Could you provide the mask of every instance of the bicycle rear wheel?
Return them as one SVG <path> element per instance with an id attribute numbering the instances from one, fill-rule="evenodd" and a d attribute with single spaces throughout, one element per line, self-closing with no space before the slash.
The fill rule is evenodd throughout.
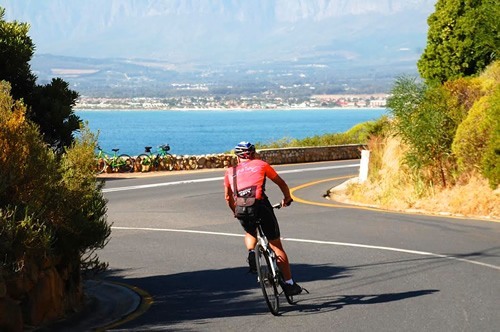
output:
<path id="1" fill-rule="evenodd" d="M 123 172 L 125 173 L 129 172 L 133 172 L 134 169 L 133 166 L 134 163 L 132 158 L 129 155 L 123 154 L 119 156 L 118 155 L 116 162 L 119 172 Z"/>
<path id="2" fill-rule="evenodd" d="M 269 309 L 273 315 L 279 315 L 279 294 L 275 278 L 274 278 L 271 265 L 272 263 L 269 256 L 265 250 L 258 243 L 255 249 L 255 253 L 257 269 L 259 280 L 263 294 Z"/>

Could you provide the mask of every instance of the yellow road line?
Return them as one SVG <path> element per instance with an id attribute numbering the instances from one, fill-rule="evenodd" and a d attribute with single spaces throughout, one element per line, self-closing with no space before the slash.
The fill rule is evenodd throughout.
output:
<path id="1" fill-rule="evenodd" d="M 151 306 L 154 302 L 153 297 L 149 293 L 142 289 L 138 287 L 124 283 L 116 282 L 113 281 L 112 283 L 131 289 L 139 295 L 141 299 L 141 302 L 136 310 L 119 320 L 115 322 L 109 324 L 103 327 L 96 329 L 96 331 L 107 331 L 108 329 L 115 328 L 126 323 L 135 319 L 145 313 Z"/>
<path id="2" fill-rule="evenodd" d="M 291 188 L 290 191 L 292 197 L 294 201 L 306 204 L 326 207 L 330 207 L 352 209 L 360 209 L 378 211 L 384 212 L 387 211 L 382 209 L 371 207 L 342 204 L 335 203 L 331 203 L 312 201 L 306 200 L 299 197 L 294 193 L 301 189 L 313 186 L 321 183 L 328 182 L 332 182 L 338 180 L 346 179 L 355 177 L 355 175 L 349 175 L 347 176 L 337 177 L 324 179 L 312 182 L 307 183 Z"/>
<path id="3" fill-rule="evenodd" d="M 444 218 L 448 218 L 466 220 L 473 220 L 495 222 L 500 222 L 500 219 L 489 218 L 491 219 L 477 217 L 463 216 L 445 215 L 435 214 L 428 212 L 399 211 L 385 209 L 374 207 L 358 205 L 354 205 L 346 203 L 343 204 L 322 202 L 305 200 L 297 196 L 295 192 L 302 189 L 326 182 L 332 182 L 336 180 L 346 179 L 355 177 L 355 175 L 349 175 L 347 176 L 337 177 L 324 179 L 316 181 L 305 183 L 301 185 L 291 188 L 290 191 L 292 197 L 295 202 L 312 205 L 327 207 L 349 209 L 354 209 L 365 210 L 388 213 L 400 214 L 417 215 L 421 215 Z"/>

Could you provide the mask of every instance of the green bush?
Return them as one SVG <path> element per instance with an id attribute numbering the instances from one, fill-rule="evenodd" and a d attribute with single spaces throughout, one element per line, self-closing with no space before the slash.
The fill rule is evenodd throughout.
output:
<path id="1" fill-rule="evenodd" d="M 475 79 L 481 86 L 482 96 L 480 99 L 468 98 L 467 103 L 474 103 L 466 117 L 457 129 L 452 148 L 457 160 L 458 167 L 460 174 L 469 174 L 475 172 L 481 172 L 489 181 L 490 185 L 495 189 L 499 182 L 500 165 L 498 156 L 500 129 L 500 62 L 497 61 L 486 70 L 480 77 Z"/>
<path id="2" fill-rule="evenodd" d="M 447 186 L 453 178 L 453 167 L 454 163 L 451 153 L 451 145 L 458 125 L 450 111 L 452 102 L 451 94 L 441 85 L 428 86 L 417 82 L 415 78 L 401 77 L 396 82 L 392 91 L 392 96 L 388 101 L 388 106 L 394 117 L 394 130 L 408 147 L 408 151 L 405 157 L 405 161 L 411 170 L 417 182 L 422 181 Z"/>
<path id="3" fill-rule="evenodd" d="M 13 100 L 10 94 L 10 86 L 4 82 L 0 82 L 0 169 L 0 244 L 1 267 L 4 273 L 14 273 L 24 260 L 28 259 L 38 261 L 51 256 L 60 258 L 64 261 L 75 266 L 86 265 L 85 257 L 90 253 L 91 257 L 90 267 L 100 267 L 104 266 L 92 254 L 93 250 L 104 247 L 111 229 L 106 220 L 106 202 L 102 195 L 101 186 L 96 184 L 95 177 L 92 171 L 94 154 L 95 139 L 87 130 L 83 130 L 81 138 L 77 140 L 61 155 L 56 155 L 43 140 L 37 126 L 26 119 L 26 107 L 21 103 Z"/>
<path id="4" fill-rule="evenodd" d="M 490 102 L 490 108 L 488 112 L 488 118 L 491 119 L 491 130 L 490 137 L 485 147 L 483 156 L 481 162 L 481 168 L 483 175 L 489 180 L 490 188 L 495 189 L 500 185 L 500 86 L 497 86 L 496 92 L 492 96 Z"/>
<path id="5" fill-rule="evenodd" d="M 0 266 L 0 277 L 4 274 L 19 272 L 24 268 L 25 259 L 33 257 L 44 257 L 48 255 L 54 239 L 53 235 L 46 224 L 37 219 L 35 214 L 31 213 L 26 209 L 22 210 L 12 206 L 3 206 L 0 210 L 0 252 L 2 259 Z"/>
<path id="6" fill-rule="evenodd" d="M 483 87 L 483 79 L 477 78 L 469 78 L 461 78 L 451 81 L 445 82 L 443 85 L 445 90 L 449 92 L 450 98 L 450 104 L 449 114 L 455 123 L 461 123 L 466 117 L 469 111 L 477 100 L 486 94 Z"/>
<path id="7" fill-rule="evenodd" d="M 482 158 L 493 128 L 494 121 L 491 117 L 488 111 L 490 108 L 489 97 L 486 96 L 474 104 L 467 117 L 459 126 L 456 133 L 452 147 L 453 152 L 457 158 L 457 164 L 461 173 L 469 173 L 475 170 L 479 172 Z"/>

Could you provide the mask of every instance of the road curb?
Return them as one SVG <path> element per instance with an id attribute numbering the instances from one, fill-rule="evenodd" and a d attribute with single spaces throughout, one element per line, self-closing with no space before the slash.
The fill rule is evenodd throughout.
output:
<path id="1" fill-rule="evenodd" d="M 36 331 L 104 331 L 111 327 L 117 326 L 133 319 L 146 311 L 152 302 L 150 296 L 144 291 L 132 286 L 121 283 L 98 280 L 85 280 L 83 286 L 86 299 L 82 310 L 62 320 Z"/>

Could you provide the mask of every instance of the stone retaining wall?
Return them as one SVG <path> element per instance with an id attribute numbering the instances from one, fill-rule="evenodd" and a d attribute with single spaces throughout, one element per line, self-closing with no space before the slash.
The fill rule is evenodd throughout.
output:
<path id="1" fill-rule="evenodd" d="M 280 164 L 305 163 L 308 162 L 331 161 L 336 160 L 359 159 L 361 155 L 361 150 L 365 147 L 362 145 L 355 144 L 351 145 L 333 146 L 311 147 L 292 148 L 270 149 L 266 149 L 258 151 L 261 159 L 262 159 L 273 165 Z"/>
<path id="2" fill-rule="evenodd" d="M 312 147 L 289 148 L 271 149 L 263 149 L 257 151 L 259 157 L 273 165 L 325 161 L 355 159 L 359 159 L 361 155 L 361 150 L 365 147 L 356 143 L 351 145 Z M 190 156 L 181 156 L 173 155 L 171 160 L 167 162 L 162 161 L 156 168 L 149 165 L 142 165 L 139 159 L 135 159 L 134 172 L 143 172 L 169 170 L 189 170 L 213 168 L 225 168 L 231 166 L 236 165 L 238 159 L 232 154 L 214 154 L 212 155 Z"/>
<path id="3" fill-rule="evenodd" d="M 79 309 L 83 303 L 84 297 L 81 282 L 79 266 L 73 266 L 67 263 L 57 262 L 52 259 L 46 259 L 42 262 L 28 261 L 23 262 L 24 266 L 16 273 L 12 273 L 4 276 L 0 275 L 0 331 L 23 331 L 27 326 L 35 327 L 56 321 L 69 312 L 73 312 Z"/>

